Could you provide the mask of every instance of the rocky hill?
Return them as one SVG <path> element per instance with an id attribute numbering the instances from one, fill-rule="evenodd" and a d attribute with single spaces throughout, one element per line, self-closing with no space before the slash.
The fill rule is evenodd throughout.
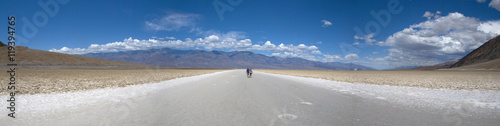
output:
<path id="1" fill-rule="evenodd" d="M 451 66 L 450 68 L 457 68 L 478 69 L 500 69 L 500 35 L 485 43 L 478 48 L 474 50 L 470 53 Z"/>
<path id="2" fill-rule="evenodd" d="M 15 57 L 17 61 L 13 62 L 18 64 L 17 68 L 57 68 L 55 69 L 64 68 L 92 68 L 96 69 L 127 68 L 146 68 L 151 66 L 138 64 L 116 61 L 95 58 L 73 55 L 58 53 L 40 50 L 32 49 L 22 46 L 15 46 Z M 6 64 L 11 63 L 8 60 L 7 55 L 8 51 L 7 46 L 0 46 L 0 55 L 6 57 L 0 58 L 0 68 L 7 68 Z"/>
<path id="3" fill-rule="evenodd" d="M 413 68 L 409 69 L 411 70 L 430 70 L 445 69 L 450 68 L 451 66 L 457 62 L 459 61 L 449 61 L 451 62 L 447 62 L 443 63 L 430 66 L 425 66 Z"/>

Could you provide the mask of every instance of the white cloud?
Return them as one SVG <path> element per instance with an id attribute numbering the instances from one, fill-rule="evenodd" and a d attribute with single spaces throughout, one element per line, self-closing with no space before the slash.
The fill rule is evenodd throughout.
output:
<path id="1" fill-rule="evenodd" d="M 412 25 L 410 27 L 395 33 L 387 38 L 384 42 L 380 42 L 379 45 L 390 46 L 389 55 L 384 58 L 396 66 L 406 65 L 409 66 L 415 66 L 432 65 L 448 61 L 456 60 L 462 57 L 469 52 L 483 44 L 485 42 L 499 34 L 498 31 L 498 21 L 481 22 L 477 19 L 472 17 L 467 17 L 460 13 L 456 12 L 454 13 L 450 13 L 446 16 L 441 16 L 433 19 L 429 17 L 427 21 Z"/>
<path id="2" fill-rule="evenodd" d="M 63 47 L 60 49 L 52 49 L 48 51 L 71 54 L 100 53 L 139 50 L 145 50 L 157 48 L 192 48 L 208 50 L 216 50 L 220 49 L 234 51 L 259 51 L 270 52 L 271 56 L 288 57 L 297 57 L 309 60 L 327 62 L 358 59 L 360 57 L 356 54 L 349 54 L 342 57 L 338 55 L 328 55 L 321 52 L 317 46 L 301 44 L 296 45 L 290 44 L 275 44 L 270 41 L 266 41 L 265 43 L 261 44 L 252 43 L 251 39 L 234 39 L 243 36 L 241 32 L 229 32 L 224 34 L 212 35 L 202 38 L 198 38 L 194 39 L 188 38 L 184 40 L 171 40 L 166 39 L 162 40 L 156 39 L 138 40 L 140 39 L 127 38 L 122 41 L 103 44 L 92 44 L 86 48 L 73 48 Z"/>
<path id="3" fill-rule="evenodd" d="M 359 45 L 361 43 L 357 42 L 352 43 L 354 44 L 350 44 L 353 45 Z"/>
<path id="4" fill-rule="evenodd" d="M 500 20 L 496 20 L 498 21 L 491 21 L 483 22 L 478 26 L 478 30 L 482 31 L 486 33 L 500 34 Z"/>
<path id="5" fill-rule="evenodd" d="M 71 54 L 83 54 L 92 53 L 113 52 L 125 51 L 138 50 L 144 50 L 156 48 L 163 48 L 167 47 L 172 48 L 199 48 L 209 50 L 223 49 L 227 49 L 235 51 L 265 51 L 274 52 L 273 56 L 274 55 L 284 56 L 289 57 L 298 57 L 305 58 L 311 60 L 318 60 L 314 55 L 318 55 L 322 54 L 316 46 L 308 46 L 304 44 L 300 44 L 296 46 L 292 45 L 293 44 L 286 45 L 282 43 L 278 45 L 276 45 L 268 41 L 263 44 L 253 44 L 250 39 L 235 39 L 241 37 L 243 33 L 239 32 L 229 32 L 224 34 L 212 35 L 202 38 L 192 39 L 187 37 L 184 41 L 180 40 L 162 40 L 154 39 L 142 40 L 130 38 L 125 39 L 120 42 L 116 42 L 99 45 L 100 44 L 92 44 L 86 48 L 72 48 L 64 47 L 60 49 L 52 49 L 48 51 Z"/>
<path id="6" fill-rule="evenodd" d="M 431 13 L 433 12 L 426 11 L 422 17 L 425 17 L 429 20 L 433 18 L 436 19 L 440 17 L 441 17 L 441 11 L 436 11 L 436 13 Z"/>
<path id="7" fill-rule="evenodd" d="M 482 3 L 486 2 L 486 0 L 476 0 L 477 2 Z"/>
<path id="8" fill-rule="evenodd" d="M 359 56 L 358 55 L 354 53 L 349 53 L 351 54 L 347 54 L 344 58 L 346 60 L 352 60 L 359 59 Z"/>
<path id="9" fill-rule="evenodd" d="M 373 45 L 373 42 L 377 41 L 375 39 L 371 39 L 374 37 L 374 33 L 370 33 L 372 34 L 364 35 L 366 36 L 362 37 L 355 35 L 354 38 L 355 39 L 365 40 L 365 44 L 366 43 L 369 45 Z M 357 44 L 359 44 L 358 42 Z"/>
<path id="10" fill-rule="evenodd" d="M 434 15 L 434 14 L 428 11 L 426 11 L 423 16 L 424 17 L 428 18 L 426 19 L 431 19 Z"/>
<path id="11" fill-rule="evenodd" d="M 182 28 L 190 28 L 190 30 L 196 29 L 195 28 L 197 21 L 201 20 L 201 16 L 197 14 L 190 14 L 172 13 L 168 13 L 168 14 L 162 17 L 153 19 L 153 20 L 145 22 L 146 28 L 152 30 L 159 31 L 163 30 L 168 31 L 180 30 Z"/>
<path id="12" fill-rule="evenodd" d="M 343 61 L 350 60 L 354 60 L 359 59 L 359 56 L 358 55 L 354 53 L 349 53 L 351 54 L 348 54 L 343 57 L 339 55 L 335 55 L 323 54 L 323 58 L 322 61 L 325 62 Z"/>
<path id="13" fill-rule="evenodd" d="M 313 54 L 322 54 L 321 51 L 317 50 L 315 50 L 310 52 Z"/>
<path id="14" fill-rule="evenodd" d="M 165 37 L 165 39 L 177 39 L 174 37 Z"/>
<path id="15" fill-rule="evenodd" d="M 322 20 L 321 22 L 323 22 L 322 28 L 323 27 L 327 27 L 333 24 L 331 22 L 326 20 Z"/>
<path id="16" fill-rule="evenodd" d="M 230 31 L 226 33 L 223 33 L 215 30 L 201 31 L 201 29 L 198 33 L 198 35 L 204 36 L 208 36 L 213 35 L 218 36 L 222 38 L 227 38 L 238 39 L 242 39 L 247 38 L 247 37 L 244 32 L 234 31 Z"/>
<path id="17" fill-rule="evenodd" d="M 339 60 L 343 60 L 343 58 L 338 55 L 333 55 L 323 54 L 323 58 L 324 56 L 323 61 L 326 62 L 333 62 Z"/>
<path id="18" fill-rule="evenodd" d="M 489 7 L 492 7 L 498 10 L 499 12 L 500 10 L 500 0 L 493 0 L 489 3 Z"/>
<path id="19" fill-rule="evenodd" d="M 274 56 L 288 58 L 293 57 L 297 57 L 313 61 L 316 61 L 317 60 L 315 56 L 305 53 L 301 53 L 289 52 L 284 52 L 280 53 L 272 53 L 272 56 Z"/>
<path id="20" fill-rule="evenodd" d="M 315 43 L 317 44 L 322 44 L 322 42 L 320 41 L 318 42 Z"/>

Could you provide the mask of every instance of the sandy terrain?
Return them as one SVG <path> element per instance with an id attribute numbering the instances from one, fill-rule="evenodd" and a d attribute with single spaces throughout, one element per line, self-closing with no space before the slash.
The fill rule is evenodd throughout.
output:
<path id="1" fill-rule="evenodd" d="M 383 85 L 401 86 L 420 87 L 438 89 L 442 88 L 447 89 L 486 90 L 500 90 L 500 71 L 448 71 L 444 70 L 430 71 L 341 71 L 319 70 L 255 70 L 257 71 L 271 73 L 288 75 L 304 77 L 317 78 L 336 81 L 349 82 Z"/>
<path id="2" fill-rule="evenodd" d="M 139 69 L 117 70 L 109 70 L 71 69 L 36 70 L 32 69 L 23 69 L 16 71 L 16 89 L 18 93 L 25 94 L 47 93 L 58 92 L 65 92 L 81 90 L 86 90 L 111 87 L 123 87 L 129 85 L 157 82 L 178 78 L 216 72 L 223 70 L 209 69 Z M 0 72 L 1 79 L 0 80 L 0 95 L 4 95 L 7 94 L 8 76 L 7 70 L 1 70 L 4 72 Z"/>

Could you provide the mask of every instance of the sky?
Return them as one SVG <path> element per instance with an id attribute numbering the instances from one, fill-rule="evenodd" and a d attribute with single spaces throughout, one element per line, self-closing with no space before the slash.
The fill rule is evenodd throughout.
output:
<path id="1" fill-rule="evenodd" d="M 337 0 L 166 0 L 136 1 L 106 0 L 17 0 L 2 2 L 0 14 L 5 17 L 16 16 L 16 45 L 36 49 L 69 54 L 78 54 L 140 50 L 159 48 L 192 49 L 227 51 L 249 51 L 270 56 L 289 57 L 298 57 L 319 62 L 332 62 L 355 63 L 379 69 L 389 69 L 416 66 L 433 65 L 459 59 L 492 38 L 500 34 L 500 0 Z M 4 31 L 0 36 L 0 41 L 7 42 L 8 33 Z M 8 21 L 4 19 L 0 29 L 7 29 Z"/>

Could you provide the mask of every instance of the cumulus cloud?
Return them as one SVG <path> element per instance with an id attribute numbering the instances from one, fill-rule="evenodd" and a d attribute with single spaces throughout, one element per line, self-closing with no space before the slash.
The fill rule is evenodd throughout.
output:
<path id="1" fill-rule="evenodd" d="M 432 65 L 448 61 L 457 60 L 495 36 L 500 34 L 498 28 L 499 21 L 495 21 L 481 22 L 477 19 L 472 17 L 467 17 L 462 14 L 457 12 L 448 14 L 447 16 L 441 16 L 437 13 L 433 15 L 427 13 L 423 15 L 438 17 L 436 18 L 428 18 L 427 21 L 412 25 L 388 37 L 384 42 L 378 43 L 383 46 L 390 46 L 389 55 L 385 58 L 394 65 L 399 66 L 403 65 L 414 66 Z"/>
<path id="2" fill-rule="evenodd" d="M 313 61 L 317 61 L 317 58 L 314 56 L 310 54 L 306 53 L 302 53 L 288 52 L 283 52 L 279 53 L 272 53 L 271 57 L 272 56 L 283 57 L 285 58 L 296 57 L 305 59 Z"/>
<path id="3" fill-rule="evenodd" d="M 343 57 L 339 55 L 335 55 L 323 54 L 324 59 L 323 57 L 322 61 L 327 62 L 341 61 L 339 60 L 343 61 L 354 60 L 359 59 L 359 56 L 358 55 L 354 53 L 349 53 L 351 54 L 348 54 L 344 56 Z"/>
<path id="4" fill-rule="evenodd" d="M 244 39 L 234 39 L 245 35 L 237 35 L 239 34 L 244 34 L 240 32 L 229 32 L 224 34 L 210 35 L 206 37 L 193 39 L 187 38 L 184 40 L 169 40 L 165 39 L 161 41 L 159 37 L 143 40 L 135 39 L 131 38 L 127 38 L 122 41 L 103 44 L 92 44 L 86 48 L 73 48 L 63 47 L 59 49 L 52 49 L 48 51 L 70 54 L 77 54 L 98 53 L 143 50 L 159 48 L 192 48 L 208 50 L 219 50 L 242 51 L 257 51 L 270 52 L 271 56 L 286 57 L 284 58 L 295 57 L 303 58 L 305 59 L 315 61 L 329 62 L 347 60 L 354 60 L 360 57 L 356 54 L 348 54 L 344 56 L 323 54 L 317 46 L 301 44 L 296 45 L 283 43 L 277 44 L 267 41 L 262 44 L 253 43 L 250 39 L 242 38 Z"/>
<path id="5" fill-rule="evenodd" d="M 498 21 L 489 21 L 481 23 L 478 27 L 478 30 L 482 31 L 486 33 L 500 34 L 500 20 L 496 20 Z"/>
<path id="6" fill-rule="evenodd" d="M 351 54 L 347 54 L 344 58 L 346 60 L 352 60 L 359 59 L 359 56 L 358 55 L 354 53 L 349 53 Z"/>
<path id="7" fill-rule="evenodd" d="M 355 34 L 354 39 L 365 40 L 365 44 L 366 43 L 369 45 L 373 45 L 373 41 L 374 42 L 377 40 L 373 39 L 374 35 L 374 33 L 372 33 L 367 35 L 366 35 L 362 37 L 356 35 Z M 358 42 L 357 44 L 359 44 Z"/>
<path id="8" fill-rule="evenodd" d="M 433 18 L 435 19 L 440 17 L 441 11 L 436 11 L 436 13 L 431 13 L 433 12 L 426 11 L 422 17 L 425 17 L 429 20 Z"/>
<path id="9" fill-rule="evenodd" d="M 165 31 L 170 31 L 179 30 L 182 28 L 190 28 L 190 30 L 196 29 L 195 28 L 195 26 L 197 22 L 201 19 L 201 15 L 195 14 L 172 13 L 168 13 L 168 14 L 162 17 L 156 18 L 150 21 L 145 21 L 146 28 L 151 30 L 160 31 L 164 30 Z"/>
<path id="10" fill-rule="evenodd" d="M 228 49 L 234 51 L 264 51 L 275 52 L 271 55 L 285 57 L 299 57 L 311 60 L 318 60 L 314 55 L 318 55 L 322 54 L 315 45 L 309 46 L 302 44 L 297 45 L 289 44 L 284 44 L 282 43 L 278 45 L 268 41 L 263 44 L 253 44 L 250 39 L 235 39 L 243 36 L 241 32 L 229 32 L 224 34 L 212 35 L 202 38 L 192 39 L 187 37 L 184 41 L 180 40 L 165 40 L 153 39 L 159 37 L 152 37 L 152 39 L 142 40 L 130 38 L 125 39 L 122 41 L 103 44 L 92 44 L 86 48 L 73 48 L 63 47 L 60 49 L 52 49 L 48 51 L 71 54 L 101 53 L 106 52 L 132 51 L 133 50 L 145 50 L 157 48 L 163 48 L 167 47 L 172 48 L 196 48 L 209 50 L 224 49 Z"/>
<path id="11" fill-rule="evenodd" d="M 489 7 L 492 7 L 498 10 L 499 12 L 500 10 L 500 0 L 493 0 L 489 3 Z"/>
<path id="12" fill-rule="evenodd" d="M 322 28 L 323 27 L 327 27 L 333 24 L 331 22 L 326 20 L 322 20 L 321 22 L 323 22 Z"/>
<path id="13" fill-rule="evenodd" d="M 323 61 L 326 62 L 333 62 L 339 60 L 343 60 L 343 58 L 341 56 L 337 55 L 333 55 L 323 54 L 323 58 L 324 56 Z"/>
<path id="14" fill-rule="evenodd" d="M 426 11 L 423 16 L 424 17 L 428 18 L 426 19 L 431 19 L 432 16 L 433 18 L 434 14 L 428 11 Z"/>
<path id="15" fill-rule="evenodd" d="M 165 37 L 165 39 L 177 39 L 174 37 Z"/>

